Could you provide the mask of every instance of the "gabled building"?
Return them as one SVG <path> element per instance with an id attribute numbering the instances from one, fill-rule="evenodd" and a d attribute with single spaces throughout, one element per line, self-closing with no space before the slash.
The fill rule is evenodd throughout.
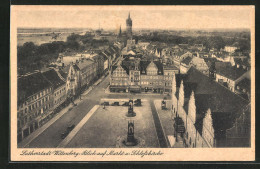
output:
<path id="1" fill-rule="evenodd" d="M 110 80 L 110 85 L 109 87 L 110 91 L 115 92 L 123 91 L 124 92 L 128 92 L 129 84 L 129 69 L 123 65 L 119 65 L 117 66 L 113 66 L 112 68 L 112 72 Z"/>
<path id="2" fill-rule="evenodd" d="M 228 147 L 231 145 L 238 147 L 248 147 L 250 144 L 250 133 L 243 136 L 244 129 L 249 133 L 250 124 L 250 120 L 237 122 L 243 117 L 240 116 L 244 113 L 250 114 L 250 112 L 243 111 L 248 107 L 249 103 L 248 101 L 230 91 L 196 69 L 191 67 L 185 76 L 180 74 L 174 76 L 172 84 L 172 99 L 174 116 L 179 117 L 183 120 L 185 128 L 185 133 L 183 137 L 186 147 Z M 240 137 L 232 137 L 231 139 L 230 133 L 237 124 L 243 130 L 235 132 L 237 136 L 240 135 Z"/>
<path id="3" fill-rule="evenodd" d="M 180 73 L 183 74 L 187 73 L 187 72 L 191 66 L 190 64 L 192 60 L 192 57 L 189 56 L 185 58 L 180 62 Z"/>
<path id="4" fill-rule="evenodd" d="M 234 66 L 229 65 L 231 66 L 220 67 L 222 68 L 216 68 L 216 81 L 223 85 L 229 89 L 233 92 L 235 91 L 235 87 L 238 82 L 242 80 L 249 75 L 250 75 L 250 70 L 248 71 L 244 69 L 241 67 L 238 68 Z"/>
<path id="5" fill-rule="evenodd" d="M 164 72 L 162 63 L 158 61 L 141 61 L 140 64 L 141 68 L 140 72 L 141 76 L 141 90 L 144 92 L 151 92 L 160 93 L 164 92 Z"/>
<path id="6" fill-rule="evenodd" d="M 122 63 L 118 66 L 113 66 L 110 82 L 110 91 L 115 92 L 115 91 L 132 92 L 163 92 L 164 90 L 164 82 L 163 65 L 158 61 L 147 61 L 141 60 L 136 58 L 135 60 L 129 60 L 127 59 L 122 61 Z"/>
<path id="7" fill-rule="evenodd" d="M 78 68 L 75 64 L 71 64 L 69 67 L 68 74 L 67 72 L 66 87 L 66 92 L 68 97 L 71 97 L 78 94 L 81 91 L 79 91 L 81 86 L 80 83 L 80 73 Z"/>
<path id="8" fill-rule="evenodd" d="M 246 70 L 249 70 L 251 65 L 250 64 L 247 58 L 243 58 L 231 57 L 230 61 L 231 65 L 236 67 L 239 68 L 241 67 Z"/>
<path id="9" fill-rule="evenodd" d="M 208 75 L 209 71 L 209 68 L 207 64 L 203 58 L 195 57 L 193 57 L 190 63 L 190 66 L 192 66 L 203 73 L 203 74 Z"/>
<path id="10" fill-rule="evenodd" d="M 172 56 L 173 60 L 174 65 L 176 65 L 178 67 L 182 66 L 181 65 L 181 61 L 182 63 L 184 59 L 188 57 L 192 58 L 193 56 L 194 55 L 190 52 L 178 51 L 180 52 L 173 52 L 173 58 Z"/>
<path id="11" fill-rule="evenodd" d="M 68 97 L 71 97 L 79 94 L 83 88 L 84 88 L 93 82 L 97 77 L 97 69 L 98 63 L 94 62 L 93 60 L 87 59 L 83 59 L 73 64 L 71 64 L 67 75 L 66 84 L 67 93 Z"/>

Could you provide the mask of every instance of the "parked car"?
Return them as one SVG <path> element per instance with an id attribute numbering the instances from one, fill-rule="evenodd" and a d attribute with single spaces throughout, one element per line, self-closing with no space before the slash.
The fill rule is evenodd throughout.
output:
<path id="1" fill-rule="evenodd" d="M 102 105 L 109 106 L 109 102 L 104 102 L 102 103 L 100 104 Z"/>
<path id="2" fill-rule="evenodd" d="M 67 130 L 72 131 L 74 129 L 75 125 L 73 124 L 72 126 L 71 124 L 68 128 L 67 126 Z"/>
<path id="3" fill-rule="evenodd" d="M 124 106 L 129 106 L 129 102 L 125 102 L 121 105 Z"/>
<path id="4" fill-rule="evenodd" d="M 141 99 L 138 99 L 134 101 L 136 107 L 137 106 L 141 106 Z"/>
<path id="5" fill-rule="evenodd" d="M 162 110 L 166 110 L 167 109 L 166 106 L 166 101 L 163 100 L 161 103 L 161 108 Z"/>
<path id="6" fill-rule="evenodd" d="M 114 106 L 119 106 L 119 102 L 115 102 L 110 105 Z"/>
<path id="7" fill-rule="evenodd" d="M 67 127 L 66 131 L 65 132 L 61 134 L 61 138 L 63 139 L 66 138 L 69 133 L 74 129 L 75 125 L 74 124 L 72 125 Z"/>

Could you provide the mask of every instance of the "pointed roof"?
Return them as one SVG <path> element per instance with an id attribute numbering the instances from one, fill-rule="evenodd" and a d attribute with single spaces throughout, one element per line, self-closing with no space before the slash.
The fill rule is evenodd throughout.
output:
<path id="1" fill-rule="evenodd" d="M 127 19 L 127 22 L 131 22 L 132 21 L 130 15 L 130 11 Z"/>

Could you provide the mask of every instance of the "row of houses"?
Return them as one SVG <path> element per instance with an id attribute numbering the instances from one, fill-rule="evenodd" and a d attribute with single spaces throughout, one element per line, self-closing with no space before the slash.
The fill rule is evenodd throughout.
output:
<path id="1" fill-rule="evenodd" d="M 164 66 L 160 61 L 156 61 L 142 60 L 141 58 L 129 59 L 125 58 L 121 63 L 117 65 L 112 67 L 112 71 L 110 81 L 110 91 L 115 92 L 123 91 L 124 92 L 156 92 L 154 93 L 170 92 L 173 73 L 179 73 L 178 67 L 172 66 Z"/>
<path id="2" fill-rule="evenodd" d="M 110 64 L 114 63 L 119 56 L 119 49 L 115 47 L 112 47 L 107 50 L 88 59 L 81 57 L 73 63 L 73 62 L 66 66 L 57 68 L 50 68 L 43 71 L 39 71 L 29 74 L 18 77 L 18 98 L 17 115 L 18 143 L 38 128 L 44 124 L 56 114 L 62 108 L 81 93 L 84 89 L 90 85 L 107 71 Z"/>
<path id="3" fill-rule="evenodd" d="M 249 147 L 251 142 L 250 138 L 251 132 L 250 133 L 251 117 L 250 102 L 247 100 L 232 92 L 193 67 L 191 67 L 186 74 L 178 74 L 174 75 L 172 89 L 172 111 L 175 119 L 181 119 L 185 131 L 182 135 L 186 147 Z"/>
<path id="4" fill-rule="evenodd" d="M 170 47 L 166 44 L 153 42 L 154 43 L 142 42 L 141 41 L 141 45 L 136 44 L 136 46 L 121 53 L 125 59 L 129 57 L 134 59 L 137 58 L 143 60 L 155 60 L 159 61 L 162 66 L 165 70 L 170 70 L 166 67 L 174 67 L 179 70 L 180 74 L 186 74 L 191 67 L 195 68 L 204 74 L 209 76 L 209 70 L 214 68 L 214 76 L 215 80 L 232 91 L 248 98 L 250 98 L 250 86 L 246 88 L 244 83 L 240 82 L 245 79 L 250 81 L 250 61 L 246 55 L 232 51 L 219 50 L 213 49 L 209 51 L 204 50 L 207 49 L 201 44 L 197 44 L 190 46 L 187 44 L 181 44 Z M 161 86 L 155 87 L 156 91 L 161 90 L 165 91 L 170 91 L 168 84 L 172 82 L 167 82 L 167 78 L 164 78 L 164 81 Z M 152 87 L 146 86 L 150 89 Z M 225 48 L 229 50 L 229 47 Z M 125 67 L 129 67 L 127 64 Z M 167 72 L 164 76 L 168 74 Z M 243 88 L 241 91 L 241 87 Z"/>
<path id="5" fill-rule="evenodd" d="M 37 72 L 19 77 L 18 80 L 18 88 L 17 117 L 18 143 L 24 138 L 41 126 L 49 119 L 52 117 L 56 109 L 63 104 L 64 104 L 67 98 L 66 91 L 66 81 L 54 68 L 44 72 Z"/>
<path id="6" fill-rule="evenodd" d="M 195 68 L 204 74 L 208 76 L 211 68 L 214 72 L 214 80 L 226 87 L 233 92 L 242 94 L 243 95 L 250 95 L 250 90 L 242 90 L 244 91 L 240 92 L 237 91 L 240 85 L 240 82 L 246 79 L 250 81 L 250 76 L 251 72 L 250 65 L 245 61 L 240 60 L 242 59 L 234 59 L 234 62 L 230 63 L 231 62 L 225 62 L 219 61 L 213 58 L 210 58 L 188 57 L 184 59 L 183 59 L 181 63 L 180 69 L 180 73 L 185 74 L 186 74 L 191 67 Z M 250 89 L 250 82 L 248 87 Z"/>

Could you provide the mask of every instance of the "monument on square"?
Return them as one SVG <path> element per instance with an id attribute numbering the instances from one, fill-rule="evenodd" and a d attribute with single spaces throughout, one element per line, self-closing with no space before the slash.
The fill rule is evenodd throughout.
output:
<path id="1" fill-rule="evenodd" d="M 133 146 L 137 145 L 138 141 L 137 140 L 134 136 L 134 121 L 128 121 L 128 127 L 127 138 L 125 142 L 124 140 L 124 144 L 127 146 Z"/>
<path id="2" fill-rule="evenodd" d="M 133 101 L 134 100 L 129 100 L 128 112 L 126 114 L 127 117 L 132 117 L 136 116 L 136 114 L 133 109 L 133 104 L 134 106 Z"/>

